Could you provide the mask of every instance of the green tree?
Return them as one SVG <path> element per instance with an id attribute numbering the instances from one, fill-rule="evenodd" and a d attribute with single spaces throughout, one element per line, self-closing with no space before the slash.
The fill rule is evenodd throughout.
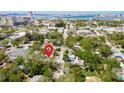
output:
<path id="1" fill-rule="evenodd" d="M 9 41 L 8 39 L 4 39 L 2 42 L 2 45 L 5 47 L 8 45 Z"/>
<path id="2" fill-rule="evenodd" d="M 123 40 L 119 40 L 117 41 L 122 47 L 123 49 L 124 47 L 124 38 Z"/>
<path id="3" fill-rule="evenodd" d="M 24 58 L 22 56 L 18 56 L 15 60 L 15 61 L 17 65 L 22 65 L 20 64 L 24 63 Z"/>
<path id="4" fill-rule="evenodd" d="M 51 40 L 52 43 L 56 46 L 60 46 L 64 43 L 63 34 L 58 32 L 59 31 L 53 31 L 49 32 L 47 35 L 46 33 L 46 38 Z"/>
<path id="5" fill-rule="evenodd" d="M 50 67 L 44 66 L 42 70 L 43 70 L 43 76 L 49 79 L 52 79 L 52 69 L 51 71 Z"/>
<path id="6" fill-rule="evenodd" d="M 77 56 L 81 59 L 85 61 L 85 66 L 88 70 L 93 72 L 93 71 L 97 70 L 98 72 L 100 68 L 99 69 L 100 65 L 101 64 L 103 64 L 101 62 L 102 58 L 101 57 L 97 55 L 92 53 L 93 52 L 87 51 L 83 51 L 79 49 L 75 51 L 76 56 Z"/>
<path id="7" fill-rule="evenodd" d="M 11 42 L 14 47 L 19 47 L 19 46 L 21 42 L 20 40 L 14 40 Z"/>
<path id="8" fill-rule="evenodd" d="M 107 45 L 103 44 L 104 45 L 100 45 L 98 48 L 98 52 L 104 57 L 107 57 L 112 54 L 111 49 L 111 47 Z"/>
<path id="9" fill-rule="evenodd" d="M 4 60 L 7 56 L 6 56 L 4 51 L 0 50 L 0 60 Z"/>
<path id="10" fill-rule="evenodd" d="M 99 43 L 98 38 L 94 37 L 88 37 L 81 39 L 79 42 L 81 47 L 85 50 L 95 50 L 97 46 L 98 46 L 100 42 Z"/>
<path id="11" fill-rule="evenodd" d="M 78 20 L 75 24 L 76 30 L 77 30 L 81 27 L 86 26 L 86 23 L 80 20 Z"/>
<path id="12" fill-rule="evenodd" d="M 33 32 L 33 36 L 32 39 L 34 40 L 38 40 L 38 41 L 42 38 L 40 34 L 41 33 L 35 32 Z"/>
<path id="13" fill-rule="evenodd" d="M 29 38 L 25 36 L 22 38 L 22 40 L 24 43 L 25 44 L 29 42 Z"/>
<path id="14" fill-rule="evenodd" d="M 82 59 L 84 58 L 82 54 L 84 53 L 81 49 L 77 49 L 75 52 L 75 55 Z"/>
<path id="15" fill-rule="evenodd" d="M 31 47 L 33 51 L 38 50 L 40 50 L 41 46 L 41 42 L 39 41 L 35 41 L 32 46 L 33 47 Z"/>
<path id="16" fill-rule="evenodd" d="M 120 64 L 119 61 L 118 63 L 116 59 L 106 59 L 102 60 L 103 63 L 108 65 L 112 70 L 113 68 L 116 69 L 120 68 Z"/>
<path id="17" fill-rule="evenodd" d="M 59 21 L 55 24 L 55 27 L 65 27 L 66 25 L 64 21 L 61 20 Z"/>
<path id="18" fill-rule="evenodd" d="M 105 43 L 106 41 L 105 42 L 105 37 L 103 36 L 99 36 L 100 42 Z"/>
<path id="19" fill-rule="evenodd" d="M 16 74 L 12 71 L 10 70 L 8 73 L 9 82 L 22 82 L 24 79 L 25 78 L 23 72 L 19 71 L 18 70 Z"/>
<path id="20" fill-rule="evenodd" d="M 69 48 L 73 48 L 75 43 L 76 43 L 76 38 L 74 37 L 75 36 L 69 35 L 65 42 L 66 42 L 66 44 Z"/>
<path id="21" fill-rule="evenodd" d="M 64 50 L 64 55 L 63 59 L 66 61 L 68 61 L 68 53 L 69 53 L 67 49 L 65 52 Z"/>
<path id="22" fill-rule="evenodd" d="M 0 82 L 4 82 L 5 81 L 7 77 L 6 78 L 6 73 L 4 69 L 2 68 L 0 68 Z"/>
<path id="23" fill-rule="evenodd" d="M 0 81 L 3 82 L 22 82 L 26 79 L 23 72 L 17 69 L 14 69 L 16 68 L 12 66 L 12 67 L 4 69 L 1 68 L 0 71 Z"/>
<path id="24" fill-rule="evenodd" d="M 71 69 L 71 74 L 73 75 L 75 82 L 81 82 L 85 81 L 85 77 L 83 73 L 81 68 L 79 66 L 75 65 L 76 66 L 72 66 Z"/>

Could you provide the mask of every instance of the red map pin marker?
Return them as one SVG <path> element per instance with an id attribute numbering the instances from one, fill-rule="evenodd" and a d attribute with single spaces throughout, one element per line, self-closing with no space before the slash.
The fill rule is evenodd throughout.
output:
<path id="1" fill-rule="evenodd" d="M 54 49 L 52 45 L 53 44 L 49 44 L 49 43 L 45 45 L 45 51 L 44 51 L 48 58 L 53 54 Z"/>

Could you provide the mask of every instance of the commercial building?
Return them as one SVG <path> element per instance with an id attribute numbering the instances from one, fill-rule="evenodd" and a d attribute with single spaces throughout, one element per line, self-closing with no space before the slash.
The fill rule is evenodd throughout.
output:
<path id="1" fill-rule="evenodd" d="M 24 25 L 31 24 L 32 20 L 31 22 L 31 17 L 25 16 L 1 16 L 0 25 L 1 26 L 13 26 Z"/>

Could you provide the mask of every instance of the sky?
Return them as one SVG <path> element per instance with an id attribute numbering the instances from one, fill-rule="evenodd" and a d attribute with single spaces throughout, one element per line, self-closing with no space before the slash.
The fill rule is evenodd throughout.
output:
<path id="1" fill-rule="evenodd" d="M 35 11 L 104 11 L 102 10 L 107 11 L 119 11 L 119 10 L 123 11 L 124 9 L 124 1 L 122 0 L 0 0 L 0 11 L 28 11 L 30 10 Z"/>

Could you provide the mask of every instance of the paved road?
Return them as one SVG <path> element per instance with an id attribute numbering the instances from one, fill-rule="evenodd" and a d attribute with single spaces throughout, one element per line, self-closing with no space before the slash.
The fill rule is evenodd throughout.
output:
<path id="1" fill-rule="evenodd" d="M 64 62 L 63 57 L 65 49 L 62 45 L 59 57 L 56 61 L 57 61 L 57 63 L 61 66 L 57 69 L 58 70 L 54 72 L 53 77 L 53 78 L 58 79 L 59 79 L 60 76 L 63 75 L 64 69 Z"/>
<path id="2" fill-rule="evenodd" d="M 66 39 L 67 39 L 68 35 L 67 33 L 68 29 L 64 29 L 63 37 L 64 39 L 64 43 Z"/>
<path id="3" fill-rule="evenodd" d="M 63 76 L 64 70 L 64 62 L 63 58 L 64 52 L 66 49 L 63 45 L 61 48 L 60 54 L 58 60 L 57 59 L 58 65 L 59 63 L 61 67 L 56 71 L 54 72 L 53 77 L 53 78 L 58 79 L 62 74 Z M 67 29 L 65 29 L 63 35 L 64 41 L 64 43 L 68 35 L 67 34 Z"/>

